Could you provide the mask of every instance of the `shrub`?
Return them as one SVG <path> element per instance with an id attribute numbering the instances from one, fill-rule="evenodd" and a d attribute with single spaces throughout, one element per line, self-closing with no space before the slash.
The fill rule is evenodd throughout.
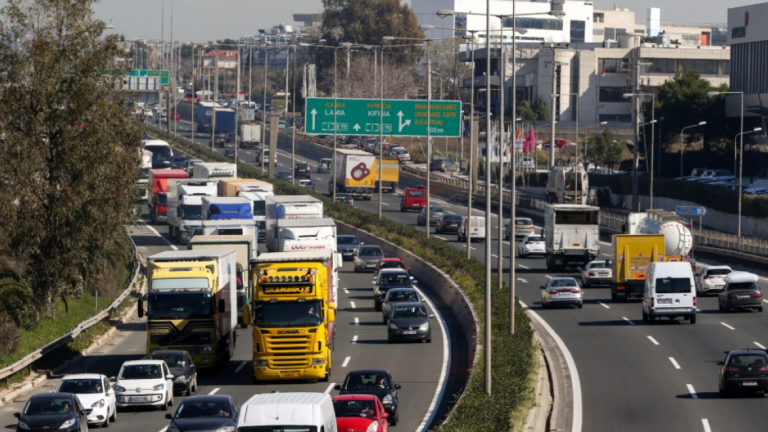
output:
<path id="1" fill-rule="evenodd" d="M 0 357 L 15 353 L 18 347 L 19 337 L 18 331 L 16 325 L 9 319 L 5 317 L 0 317 Z"/>

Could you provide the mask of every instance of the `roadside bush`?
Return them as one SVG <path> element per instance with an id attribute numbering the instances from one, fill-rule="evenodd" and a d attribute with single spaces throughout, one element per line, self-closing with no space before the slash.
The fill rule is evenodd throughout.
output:
<path id="1" fill-rule="evenodd" d="M 19 336 L 17 328 L 15 324 L 7 318 L 3 317 L 0 317 L 0 358 L 13 353 L 18 349 Z"/>

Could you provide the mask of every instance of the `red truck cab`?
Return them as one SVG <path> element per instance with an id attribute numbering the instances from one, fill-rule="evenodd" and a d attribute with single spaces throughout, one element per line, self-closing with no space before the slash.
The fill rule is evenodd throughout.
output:
<path id="1" fill-rule="evenodd" d="M 426 190 L 418 188 L 407 188 L 403 193 L 401 197 L 400 208 L 401 212 L 405 212 L 412 209 L 420 211 L 422 208 L 426 206 Z"/>
<path id="2" fill-rule="evenodd" d="M 180 169 L 149 169 L 149 181 L 152 185 L 151 189 L 152 194 L 148 201 L 148 205 L 152 224 L 159 222 L 167 222 L 167 180 L 170 178 L 189 178 L 188 172 Z"/>

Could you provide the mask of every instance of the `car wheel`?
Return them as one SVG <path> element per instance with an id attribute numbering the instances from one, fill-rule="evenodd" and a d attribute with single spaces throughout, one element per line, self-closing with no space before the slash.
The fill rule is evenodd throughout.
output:
<path id="1" fill-rule="evenodd" d="M 431 338 L 427 339 L 426 340 L 427 343 L 431 343 L 431 341 L 432 343 Z"/>
<path id="2" fill-rule="evenodd" d="M 648 320 L 648 315 L 643 308 L 642 313 L 642 320 L 645 322 L 649 321 Z"/>
<path id="3" fill-rule="evenodd" d="M 375 311 L 381 311 L 382 309 L 382 305 L 381 303 L 376 301 L 375 304 Z"/>
<path id="4" fill-rule="evenodd" d="M 108 428 L 110 424 L 110 419 L 108 415 L 107 417 L 102 424 L 101 427 Z"/>
<path id="5" fill-rule="evenodd" d="M 757 312 L 763 312 L 763 307 L 761 306 L 757 308 Z"/>
<path id="6" fill-rule="evenodd" d="M 169 410 L 168 409 L 168 401 L 166 401 L 160 408 L 160 410 L 165 411 Z"/>
<path id="7" fill-rule="evenodd" d="M 401 212 L 406 212 L 406 209 L 402 207 L 400 209 Z"/>
<path id="8" fill-rule="evenodd" d="M 546 309 L 550 308 L 549 307 L 548 303 L 544 300 L 542 300 L 542 308 Z"/>
<path id="9" fill-rule="evenodd" d="M 583 303 L 579 303 L 578 306 L 579 309 L 582 309 L 583 307 Z"/>
<path id="10" fill-rule="evenodd" d="M 170 399 L 168 403 L 168 406 L 173 406 L 174 401 L 173 398 L 173 391 L 171 391 Z"/>
<path id="11" fill-rule="evenodd" d="M 392 420 L 390 424 L 393 426 L 396 426 L 399 421 L 399 414 L 396 410 L 394 417 L 393 415 Z"/>
<path id="12" fill-rule="evenodd" d="M 191 380 L 187 387 L 184 393 L 184 395 L 189 396 L 193 395 L 192 394 L 192 383 Z"/>
<path id="13" fill-rule="evenodd" d="M 649 324 L 653 325 L 655 320 L 655 318 L 652 313 L 649 312 L 648 316 L 648 320 Z"/>
<path id="14" fill-rule="evenodd" d="M 359 273 L 359 270 L 357 266 L 355 266 L 355 270 L 354 268 L 355 273 Z"/>
<path id="15" fill-rule="evenodd" d="M 115 422 L 117 421 L 117 407 L 114 407 L 114 410 L 112 416 L 110 417 L 110 421 L 114 423 Z"/>
<path id="16" fill-rule="evenodd" d="M 694 314 L 689 317 L 690 324 L 696 324 L 696 314 Z"/>
<path id="17" fill-rule="evenodd" d="M 383 325 L 387 325 L 387 321 L 386 317 L 384 317 L 382 318 L 383 324 Z"/>
<path id="18" fill-rule="evenodd" d="M 718 306 L 719 311 L 722 312 L 724 311 L 724 309 L 721 303 L 719 303 Z"/>
<path id="19" fill-rule="evenodd" d="M 192 392 L 197 392 L 198 387 L 197 376 L 198 375 L 195 375 L 194 382 L 194 384 L 191 389 Z"/>

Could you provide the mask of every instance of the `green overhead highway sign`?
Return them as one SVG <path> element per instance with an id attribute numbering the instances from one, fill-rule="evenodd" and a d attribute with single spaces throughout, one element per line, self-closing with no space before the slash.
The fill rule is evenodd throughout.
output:
<path id="1" fill-rule="evenodd" d="M 427 100 L 394 100 L 384 99 L 383 110 L 380 114 L 380 99 L 336 99 L 336 133 L 342 135 L 380 135 L 380 116 L 383 115 L 383 134 L 389 136 L 400 136 L 427 137 Z M 459 137 L 461 133 L 461 101 L 433 100 L 430 106 L 430 136 L 435 137 Z M 334 98 L 307 98 L 306 103 L 306 124 L 305 133 L 313 135 L 326 135 L 334 133 Z"/>
<path id="2" fill-rule="evenodd" d="M 170 81 L 170 72 L 167 70 L 132 70 L 127 76 L 150 77 L 160 77 L 160 85 L 169 85 Z"/>

